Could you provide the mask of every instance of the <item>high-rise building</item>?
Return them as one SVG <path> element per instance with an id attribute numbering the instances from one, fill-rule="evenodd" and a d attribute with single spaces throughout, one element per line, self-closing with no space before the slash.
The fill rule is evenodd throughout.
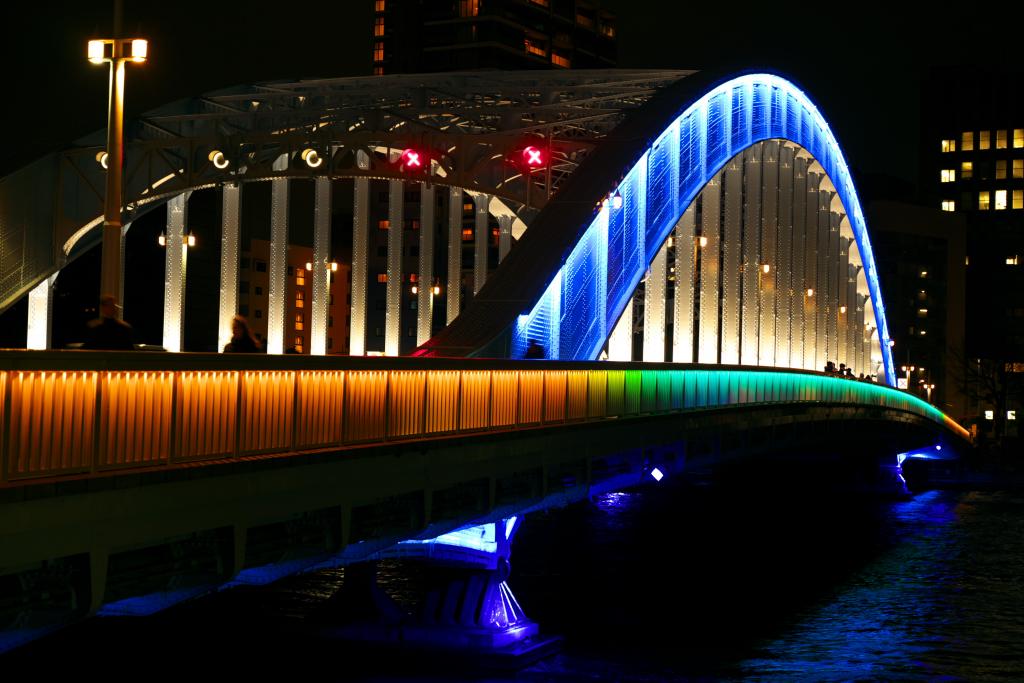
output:
<path id="1" fill-rule="evenodd" d="M 312 290 L 313 281 L 312 266 L 313 250 L 309 247 L 292 244 L 288 248 L 285 348 L 304 354 L 310 354 Z M 239 314 L 246 317 L 255 336 L 265 345 L 267 336 L 267 311 L 269 304 L 269 285 L 268 266 L 270 246 L 269 241 L 255 238 L 250 241 L 249 249 L 242 252 L 240 263 L 239 298 Z M 347 354 L 349 344 L 350 264 L 336 261 L 337 267 L 329 274 L 329 289 L 326 352 Z"/>
<path id="2" fill-rule="evenodd" d="M 943 210 L 964 215 L 967 223 L 967 274 L 966 355 L 969 362 L 974 410 L 1002 432 L 1002 422 L 1011 428 L 1021 404 L 1021 388 L 1024 383 L 1024 88 L 1020 88 L 1024 72 L 993 67 L 934 70 L 924 86 L 922 102 L 921 187 L 924 200 Z"/>
<path id="3" fill-rule="evenodd" d="M 615 16 L 595 0 L 374 0 L 373 67 L 375 75 L 388 74 L 486 69 L 607 68 L 616 66 Z"/>

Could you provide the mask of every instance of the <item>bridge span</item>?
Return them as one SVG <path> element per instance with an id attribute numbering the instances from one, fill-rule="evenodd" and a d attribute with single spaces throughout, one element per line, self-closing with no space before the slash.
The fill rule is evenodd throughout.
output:
<path id="1" fill-rule="evenodd" d="M 349 564 L 391 553 L 471 568 L 484 578 L 438 590 L 436 611 L 471 603 L 479 609 L 404 627 L 430 641 L 504 648 L 537 633 L 506 585 L 511 536 L 524 513 L 659 479 L 690 468 L 713 466 L 730 457 L 801 448 L 828 456 L 828 444 L 858 443 L 858 453 L 896 453 L 939 443 L 954 446 L 968 437 L 960 426 L 921 399 L 889 387 L 803 371 L 704 365 L 407 358 L 359 358 L 136 353 L 0 351 L 4 430 L 0 492 L 0 623 L 6 648 L 88 614 L 145 614 L 232 582 L 260 583 L 315 566 Z"/>

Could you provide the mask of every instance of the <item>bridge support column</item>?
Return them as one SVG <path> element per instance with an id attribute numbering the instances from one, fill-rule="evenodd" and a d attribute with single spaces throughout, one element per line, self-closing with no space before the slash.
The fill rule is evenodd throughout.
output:
<path id="1" fill-rule="evenodd" d="M 239 259 L 240 253 L 240 208 L 241 184 L 225 184 L 222 188 L 222 232 L 218 334 L 218 352 L 221 352 L 232 337 L 231 322 L 238 310 Z"/>
<path id="2" fill-rule="evenodd" d="M 185 226 L 187 211 L 187 204 L 190 192 L 185 192 L 171 199 L 167 205 L 167 218 L 165 236 L 166 261 L 163 328 L 163 346 L 167 351 L 178 352 L 182 350 L 183 336 L 186 274 L 188 245 L 186 241 Z"/>
<path id="3" fill-rule="evenodd" d="M 819 370 L 817 337 L 818 321 L 817 315 L 818 301 L 821 297 L 817 280 L 818 266 L 817 252 L 818 246 L 818 217 L 819 207 L 818 190 L 823 176 L 808 169 L 806 181 L 805 245 L 804 282 L 805 291 L 804 302 L 804 340 L 803 345 L 804 369 Z"/>
<path id="4" fill-rule="evenodd" d="M 403 273 L 402 267 L 404 219 L 404 180 L 389 180 L 389 193 L 386 302 L 385 317 L 385 347 L 384 352 L 386 356 L 400 356 Z"/>
<path id="5" fill-rule="evenodd" d="M 758 286 L 760 317 L 759 322 L 758 365 L 772 367 L 776 365 L 776 333 L 775 284 L 778 268 L 777 253 L 779 163 L 779 143 L 775 141 L 766 141 L 764 145 L 762 161 L 762 209 L 760 254 L 758 272 Z"/>
<path id="6" fill-rule="evenodd" d="M 488 272 L 488 256 L 490 235 L 488 217 L 489 219 L 489 210 L 490 196 L 486 194 L 474 194 L 475 212 L 474 245 L 474 284 L 473 291 L 474 295 L 481 289 L 486 281 Z"/>
<path id="7" fill-rule="evenodd" d="M 792 367 L 792 323 L 793 319 L 792 306 L 793 291 L 792 280 L 792 257 L 794 156 L 794 149 L 784 143 L 779 150 L 778 230 L 776 280 L 776 366 L 781 367 Z"/>
<path id="8" fill-rule="evenodd" d="M 848 322 L 852 315 L 847 297 L 848 293 L 849 267 L 849 248 L 851 239 L 839 236 L 839 245 L 837 302 L 838 306 L 836 311 L 837 363 L 842 363 L 852 368 L 854 364 L 854 359 L 848 352 Z"/>
<path id="9" fill-rule="evenodd" d="M 512 228 L 513 216 L 507 215 L 498 216 L 499 232 L 499 238 L 498 255 L 499 263 L 504 260 L 511 248 Z"/>
<path id="10" fill-rule="evenodd" d="M 359 356 L 365 355 L 368 280 L 368 236 L 369 214 L 369 178 L 357 177 L 354 181 L 353 214 L 353 234 L 351 284 L 350 288 L 352 300 L 350 315 L 350 330 L 349 351 L 350 355 Z M 358 152 L 357 156 L 362 154 L 367 166 L 369 162 L 364 152 Z"/>
<path id="11" fill-rule="evenodd" d="M 805 280 L 806 246 L 807 178 L 807 159 L 799 154 L 794 159 L 793 179 L 792 234 L 792 297 L 791 306 L 792 314 L 790 367 L 808 369 L 804 361 L 804 333 L 807 284 Z"/>
<path id="12" fill-rule="evenodd" d="M 725 364 L 738 364 L 740 351 L 740 310 L 741 252 L 743 209 L 743 177 L 742 158 L 730 160 L 722 173 L 724 198 L 724 212 L 722 224 L 722 321 L 721 362 Z"/>
<path id="13" fill-rule="evenodd" d="M 700 305 L 698 363 L 719 363 L 719 306 L 720 292 L 719 288 L 720 220 L 721 176 L 717 176 L 707 183 L 702 193 L 702 235 L 708 242 L 701 248 L 700 269 Z"/>
<path id="14" fill-rule="evenodd" d="M 381 553 L 379 557 L 399 558 L 424 563 L 427 587 L 423 601 L 410 613 L 386 596 L 377 585 L 373 564 L 347 567 L 344 587 L 330 602 L 329 609 L 341 618 L 342 626 L 325 626 L 323 633 L 354 640 L 475 653 L 518 656 L 546 653 L 557 640 L 539 638 L 539 625 L 527 618 L 507 583 L 510 570 L 511 539 L 518 527 L 516 517 L 448 533 L 431 540 L 403 542 Z"/>
<path id="15" fill-rule="evenodd" d="M 817 265 L 816 310 L 816 335 L 815 352 L 817 360 L 815 369 L 822 370 L 829 359 L 828 355 L 827 334 L 827 318 L 829 303 L 829 291 L 828 287 L 829 275 L 829 236 L 831 220 L 831 193 L 824 189 L 819 189 L 818 196 L 817 235 Z"/>
<path id="16" fill-rule="evenodd" d="M 28 299 L 28 313 L 26 343 L 27 349 L 44 350 L 51 348 L 53 290 L 57 277 L 56 273 L 47 278 L 29 292 Z"/>
<path id="17" fill-rule="evenodd" d="M 758 284 L 758 264 L 760 249 L 762 145 L 758 144 L 746 149 L 743 154 L 745 193 L 743 244 L 741 339 L 741 364 L 753 366 L 758 364 L 758 329 L 759 307 Z"/>
<path id="18" fill-rule="evenodd" d="M 446 323 L 450 324 L 459 314 L 461 307 L 462 247 L 463 192 L 461 188 L 451 187 L 449 194 L 448 269 L 448 280 L 446 296 Z"/>
<path id="19" fill-rule="evenodd" d="M 434 252 L 435 230 L 434 222 L 435 206 L 435 190 L 433 184 L 421 183 L 420 233 L 418 279 L 417 308 L 417 345 L 424 343 L 432 336 L 433 305 L 434 295 Z"/>
<path id="20" fill-rule="evenodd" d="M 314 225 L 312 265 L 312 291 L 310 316 L 309 347 L 311 355 L 325 355 L 327 351 L 328 320 L 330 293 L 330 280 L 334 276 L 329 269 L 332 198 L 332 181 L 327 177 L 318 177 L 315 181 Z"/>
<path id="21" fill-rule="evenodd" d="M 620 318 L 613 328 L 608 340 L 608 359 L 612 361 L 633 361 L 633 299 L 630 298 L 623 311 Z"/>
<path id="22" fill-rule="evenodd" d="M 678 363 L 693 363 L 694 335 L 694 295 L 696 287 L 695 278 L 697 258 L 697 253 L 700 247 L 695 234 L 695 220 L 696 210 L 694 201 L 686 210 L 675 227 L 675 270 L 673 342 L 672 361 Z"/>
<path id="23" fill-rule="evenodd" d="M 666 316 L 665 307 L 665 300 L 667 284 L 667 258 L 668 246 L 666 241 L 653 259 L 647 278 L 644 291 L 643 362 L 665 362 L 665 357 Z"/>
<path id="24" fill-rule="evenodd" d="M 284 349 L 286 324 L 285 317 L 288 286 L 287 271 L 288 242 L 289 180 L 285 178 L 274 178 L 271 182 L 271 235 L 269 255 L 267 331 L 266 348 L 268 353 L 277 354 L 283 353 Z M 273 164 L 273 171 L 285 171 L 288 166 L 288 156 L 282 153 Z"/>

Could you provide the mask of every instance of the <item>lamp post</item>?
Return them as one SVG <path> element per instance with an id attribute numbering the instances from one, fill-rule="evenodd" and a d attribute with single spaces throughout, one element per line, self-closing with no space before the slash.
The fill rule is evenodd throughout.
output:
<path id="1" fill-rule="evenodd" d="M 100 159 L 106 170 L 106 186 L 102 237 L 101 294 L 117 296 L 120 291 L 121 270 L 123 139 L 123 115 L 125 68 L 126 62 L 144 63 L 148 55 L 148 41 L 144 39 L 120 38 L 120 1 L 115 6 L 115 29 L 113 38 L 89 40 L 87 49 L 88 59 L 94 64 L 110 63 L 110 75 L 106 156 Z M 119 319 L 121 315 L 120 302 L 116 302 Z"/>

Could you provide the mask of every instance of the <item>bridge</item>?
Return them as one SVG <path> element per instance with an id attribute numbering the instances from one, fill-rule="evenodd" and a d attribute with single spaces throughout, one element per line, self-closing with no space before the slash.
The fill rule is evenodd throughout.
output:
<path id="1" fill-rule="evenodd" d="M 192 191 L 223 193 L 219 343 L 225 343 L 238 300 L 241 186 L 251 181 L 272 183 L 268 356 L 48 351 L 53 285 L 62 268 L 98 240 L 103 153 L 89 139 L 0 181 L 0 310 L 28 295 L 30 351 L 0 351 L 3 405 L 0 517 L 0 628 L 7 648 L 89 614 L 144 614 L 231 582 L 263 582 L 325 563 L 348 565 L 392 554 L 458 567 L 458 575 L 434 589 L 415 621 L 395 614 L 376 594 L 371 574 L 355 572 L 349 598 L 381 609 L 372 623 L 339 630 L 344 634 L 497 650 L 522 647 L 538 634 L 506 584 L 512 535 L 522 514 L 770 450 L 816 451 L 856 433 L 857 454 L 836 445 L 841 456 L 894 467 L 898 453 L 966 443 L 966 431 L 934 407 L 896 388 L 884 307 L 867 229 L 846 162 L 824 119 L 805 94 L 780 76 L 611 71 L 496 75 L 458 74 L 267 84 L 214 93 L 146 114 L 126 141 L 127 218 L 167 206 L 164 348 L 180 350 L 184 315 L 185 210 Z M 332 185 L 351 184 L 353 227 L 351 357 L 325 356 L 330 284 L 325 269 L 313 268 L 310 357 L 278 355 L 285 345 L 289 184 L 314 183 L 314 263 L 329 260 Z M 402 229 L 388 229 L 384 358 L 367 357 L 370 183 L 387 183 L 389 226 L 403 226 L 406 185 L 418 185 L 420 226 L 437 226 L 435 185 L 448 185 L 448 253 L 436 254 L 433 229 L 419 229 L 418 282 L 434 282 L 436 261 L 447 261 L 446 324 L 436 325 L 430 287 L 418 287 L 415 348 L 403 344 L 403 317 L 409 313 Z M 474 199 L 472 296 L 462 300 L 463 193 Z M 814 371 L 829 362 L 845 362 L 868 376 L 859 382 Z M 548 162 L 540 171 L 509 163 L 529 148 L 545 150 Z M 491 219 L 498 221 L 497 260 L 488 258 Z M 407 169 L 408 150 L 427 163 Z"/>

